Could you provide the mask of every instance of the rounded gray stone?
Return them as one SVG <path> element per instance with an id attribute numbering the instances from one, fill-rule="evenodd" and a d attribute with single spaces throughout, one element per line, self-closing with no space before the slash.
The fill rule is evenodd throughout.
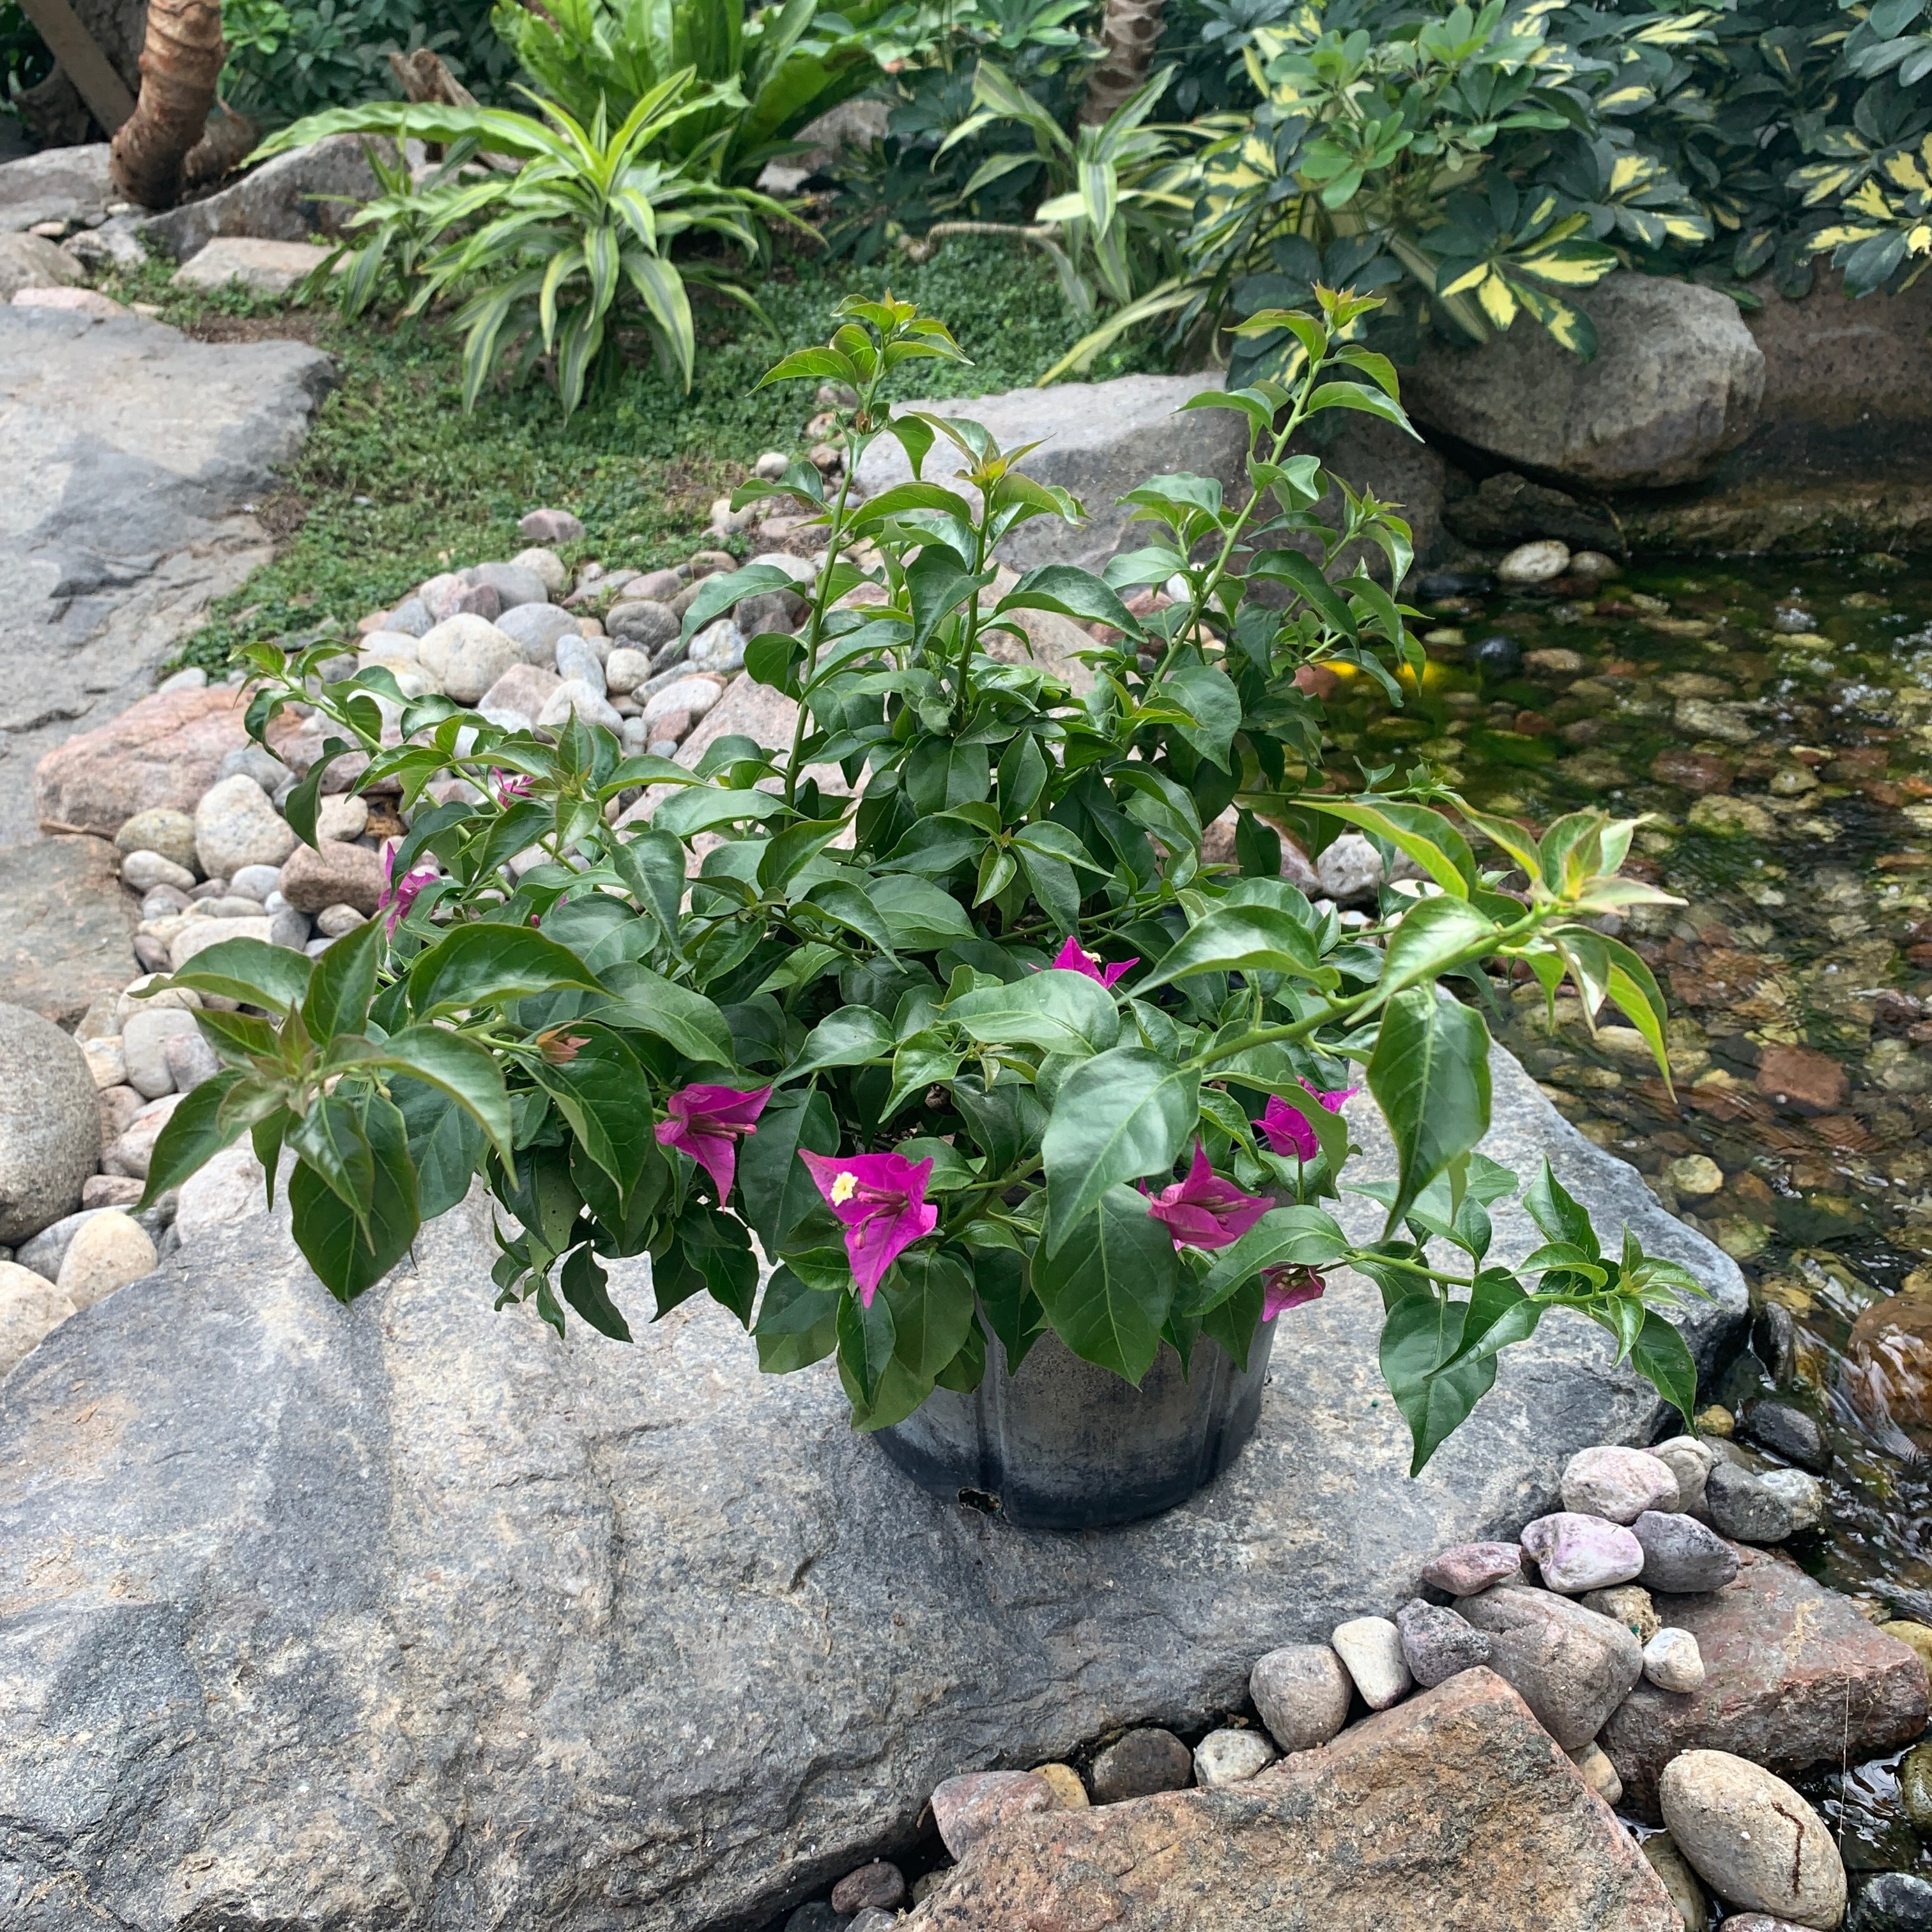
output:
<path id="1" fill-rule="evenodd" d="M 1487 1634 L 1474 1628 L 1454 1610 L 1432 1605 L 1418 1598 L 1404 1606 L 1396 1616 L 1404 1657 L 1418 1684 L 1428 1689 L 1466 1670 L 1487 1664 L 1492 1645 Z"/>
<path id="2" fill-rule="evenodd" d="M 1818 1521 L 1817 1485 L 1814 1478 L 1798 1470 L 1777 1470 L 1760 1473 L 1726 1460 L 1713 1465 L 1706 1483 L 1706 1506 L 1713 1523 L 1721 1533 L 1738 1541 L 1762 1545 L 1780 1543 Z"/>
<path id="3" fill-rule="evenodd" d="M 680 625 L 668 603 L 642 599 L 619 603 L 610 608 L 604 619 L 606 631 L 613 639 L 636 649 L 654 652 L 678 636 Z"/>
<path id="4" fill-rule="evenodd" d="M 1186 1788 L 1192 1779 L 1193 1755 L 1174 1733 L 1158 1727 L 1145 1727 L 1131 1731 L 1095 1758 L 1089 1780 L 1094 1802 L 1102 1805 Z"/>
<path id="5" fill-rule="evenodd" d="M 1327 1743 L 1340 1731 L 1346 1718 L 1354 1684 L 1340 1658 L 1328 1645 L 1288 1645 L 1268 1653 L 1253 1666 L 1250 1681 L 1250 1696 L 1269 1733 L 1285 1754 L 1306 1750 Z"/>
<path id="6" fill-rule="evenodd" d="M 12 1246 L 24 1241 L 78 1207 L 84 1182 L 98 1166 L 100 1148 L 100 1112 L 93 1073 L 78 1043 L 52 1023 L 27 1009 L 0 1003 L 0 1241 Z"/>
<path id="7" fill-rule="evenodd" d="M 1739 1565 L 1736 1552 L 1707 1525 L 1688 1515 L 1652 1510 L 1640 1514 L 1630 1528 L 1645 1555 L 1639 1580 L 1646 1588 L 1675 1594 L 1702 1593 L 1721 1588 L 1735 1578 Z"/>
<path id="8" fill-rule="evenodd" d="M 571 612 L 549 604 L 518 604 L 500 614 L 496 627 L 517 644 L 526 662 L 550 664 L 560 640 L 578 634 L 578 620 Z"/>
<path id="9" fill-rule="evenodd" d="M 1504 1583 L 1460 1603 L 1459 1609 L 1468 1621 L 1492 1638 L 1489 1666 L 1512 1685 L 1550 1735 L 1568 1751 L 1592 1741 L 1642 1674 L 1642 1648 L 1631 1631 L 1564 1596 Z"/>
<path id="10" fill-rule="evenodd" d="M 1222 1729 L 1210 1732 L 1194 1750 L 1195 1782 L 1202 1788 L 1214 1789 L 1248 1780 L 1277 1759 L 1280 1753 L 1263 1734 L 1255 1730 Z"/>

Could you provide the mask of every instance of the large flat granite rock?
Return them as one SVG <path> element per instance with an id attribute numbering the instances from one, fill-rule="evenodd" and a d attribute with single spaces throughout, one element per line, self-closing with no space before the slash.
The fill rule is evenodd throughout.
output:
<path id="1" fill-rule="evenodd" d="M 628 1349 L 578 1330 L 560 1345 L 528 1310 L 492 1313 L 487 1222 L 476 1202 L 424 1234 L 416 1258 L 351 1312 L 336 1306 L 296 1257 L 280 1218 L 260 1216 L 200 1239 L 153 1275 L 64 1324 L 0 1386 L 0 1922 L 20 1932 L 272 1926 L 284 1932 L 390 1932 L 396 1928 L 674 1932 L 751 1925 L 878 1851 L 908 1842 L 932 1786 L 956 1772 L 1040 1762 L 1119 1724 L 1192 1722 L 1240 1704 L 1256 1657 L 1405 1598 L 1422 1561 L 1444 1543 L 1513 1532 L 1552 1503 L 1563 1460 L 1586 1443 L 1652 1439 L 1665 1418 L 1594 1328 L 1556 1324 L 1506 1363 L 1496 1391 L 1418 1481 L 1407 1479 L 1407 1436 L 1376 1371 L 1376 1294 L 1353 1279 L 1283 1320 L 1258 1437 L 1227 1475 L 1187 1506 L 1141 1526 L 1077 1535 L 1025 1533 L 916 1490 L 850 1429 L 830 1366 L 787 1378 L 760 1378 L 748 1340 L 709 1302 L 646 1328 L 642 1270 L 622 1270 L 616 1289 L 640 1336 Z M 1514 1160 L 1547 1147 L 1566 1185 L 1696 1268 L 1716 1295 L 1688 1317 L 1694 1346 L 1707 1358 L 1745 1309 L 1736 1266 L 1660 1211 L 1633 1173 L 1576 1135 L 1500 1052 L 1494 1153 Z M 1506 1211 L 1498 1245 L 1520 1255 L 1536 1237 Z M 1358 1135 L 1386 1167 L 1387 1142 L 1370 1113 Z"/>
<path id="2" fill-rule="evenodd" d="M 330 358 L 292 340 L 206 345 L 140 316 L 99 320 L 64 311 L 0 307 L 0 447 L 7 452 L 6 487 L 0 489 L 0 726 L 12 742 L 0 765 L 0 844 L 24 842 L 36 836 L 30 776 L 37 758 L 76 730 L 114 716 L 151 688 L 152 672 L 199 620 L 209 600 L 235 587 L 272 552 L 265 530 L 248 509 L 300 447 L 314 410 L 334 379 Z"/>

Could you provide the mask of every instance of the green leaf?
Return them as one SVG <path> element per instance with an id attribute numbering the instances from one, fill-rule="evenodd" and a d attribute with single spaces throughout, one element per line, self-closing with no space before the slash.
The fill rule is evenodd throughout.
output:
<path id="1" fill-rule="evenodd" d="M 778 1077 L 775 1084 L 780 1085 L 826 1069 L 856 1066 L 890 1056 L 894 1044 L 893 1028 L 881 1014 L 869 1008 L 849 1005 L 838 1010 L 819 1022 L 807 1037 L 799 1055 Z"/>
<path id="2" fill-rule="evenodd" d="M 1100 622 L 1136 638 L 1144 634 L 1141 622 L 1131 614 L 1115 592 L 1100 578 L 1072 565 L 1049 563 L 1028 570 L 997 607 L 998 614 L 1015 609 L 1033 608 L 1051 610 L 1084 622 Z"/>
<path id="3" fill-rule="evenodd" d="M 1490 1101 L 1487 1032 L 1480 1016 L 1425 986 L 1409 988 L 1388 1003 L 1367 1073 L 1368 1083 L 1390 1128 L 1399 1156 L 1400 1175 L 1386 1225 L 1391 1232 L 1400 1226 L 1408 1206 L 1451 1160 L 1474 1148 L 1488 1127 Z"/>
<path id="4" fill-rule="evenodd" d="M 494 1055 L 481 1044 L 446 1029 L 424 1023 L 403 1029 L 382 1045 L 380 1061 L 440 1092 L 472 1118 L 506 1162 L 512 1158 L 513 1133 L 510 1103 L 500 1069 Z"/>
<path id="5" fill-rule="evenodd" d="M 496 922 L 480 922 L 460 926 L 425 950 L 411 968 L 408 980 L 410 1005 L 420 1018 L 513 1000 L 530 994 L 572 987 L 602 991 L 596 976 L 571 951 L 530 927 Z"/>
<path id="6" fill-rule="evenodd" d="M 760 823 L 785 813 L 787 808 L 781 796 L 754 788 L 740 789 L 711 785 L 692 785 L 656 807 L 652 821 L 653 826 L 688 841 L 703 832 L 748 819 Z"/>
<path id="7" fill-rule="evenodd" d="M 836 1320 L 838 1363 L 842 1379 L 854 1410 L 855 1420 L 870 1410 L 892 1360 L 895 1334 L 890 1301 L 876 1292 L 869 1308 L 860 1302 L 856 1294 L 841 1293 Z"/>
<path id="8" fill-rule="evenodd" d="M 1031 1283 L 1054 1330 L 1074 1353 L 1138 1384 L 1151 1366 L 1160 1344 L 1162 1329 L 1180 1283 L 1180 1269 L 1169 1231 L 1149 1214 L 1147 1198 L 1134 1188 L 1117 1184 L 1104 1190 L 1096 1209 L 1081 1218 L 1056 1253 L 1035 1252 Z"/>
<path id="9" fill-rule="evenodd" d="M 1436 1450 L 1493 1385 L 1497 1370 L 1494 1355 L 1453 1360 L 1461 1342 L 1468 1306 L 1426 1293 L 1400 1296 L 1388 1310 L 1381 1343 L 1381 1363 L 1384 1378 L 1411 1430 L 1413 1448 L 1411 1476 L 1418 1475 Z"/>
<path id="10" fill-rule="evenodd" d="M 950 895 L 925 880 L 901 873 L 875 878 L 868 895 L 886 926 L 893 948 L 902 952 L 935 951 L 959 939 L 971 939 L 977 936 L 965 913 Z"/>
<path id="11" fill-rule="evenodd" d="M 975 1303 L 973 1281 L 957 1258 L 923 1244 L 904 1254 L 888 1274 L 880 1291 L 890 1301 L 895 1330 L 894 1355 L 911 1376 L 929 1385 L 959 1352 L 973 1322 Z"/>
<path id="12" fill-rule="evenodd" d="M 1587 1210 L 1558 1182 L 1546 1155 L 1523 1197 L 1523 1206 L 1549 1242 L 1573 1247 L 1592 1262 L 1600 1258 L 1600 1246 Z"/>
<path id="13" fill-rule="evenodd" d="M 1423 440 L 1398 402 L 1380 390 L 1351 382 L 1337 382 L 1323 384 L 1316 389 L 1306 406 L 1310 414 L 1333 407 L 1367 412 L 1396 425 L 1419 442 Z"/>
<path id="14" fill-rule="evenodd" d="M 338 1092 L 319 1100 L 288 1132 L 287 1145 L 356 1217 L 361 1217 L 374 1187 L 374 1156 L 363 1133 L 362 1108 Z"/>
<path id="15" fill-rule="evenodd" d="M 297 1006 L 306 994 L 311 976 L 312 964 L 302 953 L 252 939 L 238 938 L 219 942 L 197 953 L 188 968 L 157 984 L 152 990 L 159 992 L 164 986 L 183 988 L 285 1014 Z"/>
<path id="16" fill-rule="evenodd" d="M 288 1190 L 294 1239 L 318 1276 L 339 1300 L 347 1303 L 381 1280 L 406 1252 L 419 1225 L 416 1177 L 409 1158 L 406 1132 L 401 1114 L 392 1103 L 377 1095 L 361 1102 L 361 1126 L 370 1156 L 373 1186 L 359 1216 L 306 1162 L 298 1162 L 290 1175 Z"/>
<path id="17" fill-rule="evenodd" d="M 742 1213 L 767 1255 L 776 1256 L 787 1246 L 795 1228 L 819 1203 L 820 1198 L 808 1169 L 797 1157 L 800 1148 L 828 1156 L 839 1151 L 839 1129 L 830 1099 L 823 1094 L 805 1089 L 774 1096 L 760 1115 L 755 1131 L 741 1141 L 735 1181 Z"/>
<path id="18" fill-rule="evenodd" d="M 656 1144 L 648 1101 L 649 1081 L 642 1066 L 621 1035 L 595 1022 L 578 1021 L 570 1023 L 569 1036 L 582 1042 L 571 1060 L 557 1066 L 539 1060 L 530 1068 L 533 1077 L 550 1095 L 586 1153 L 628 1198 Z"/>
<path id="19" fill-rule="evenodd" d="M 558 1281 L 566 1303 L 589 1324 L 610 1339 L 626 1342 L 633 1340 L 627 1322 L 608 1294 L 608 1276 L 586 1244 L 574 1250 L 565 1258 Z"/>
<path id="20" fill-rule="evenodd" d="M 1246 1234 L 1216 1255 L 1209 1273 L 1188 1298 L 1188 1312 L 1201 1316 L 1234 1294 L 1244 1282 L 1270 1268 L 1281 1265 L 1325 1266 L 1336 1262 L 1350 1246 L 1346 1235 L 1332 1216 L 1320 1208 L 1308 1205 L 1293 1205 L 1270 1209 Z"/>
<path id="21" fill-rule="evenodd" d="M 466 1197 L 487 1144 L 485 1135 L 473 1116 L 464 1107 L 452 1106 L 445 1091 L 404 1075 L 389 1080 L 390 1093 L 405 1122 L 410 1156 L 418 1174 L 418 1210 L 424 1221 L 433 1220 L 459 1204 Z"/>
<path id="22" fill-rule="evenodd" d="M 220 1073 L 192 1089 L 178 1103 L 157 1138 L 139 1207 L 145 1210 L 168 1191 L 176 1187 L 239 1136 L 246 1124 L 238 1118 L 224 1122 L 220 1118 L 222 1103 L 231 1090 L 248 1076 L 238 1070 Z"/>
<path id="23" fill-rule="evenodd" d="M 1298 551 L 1284 550 L 1265 553 L 1256 559 L 1250 574 L 1257 579 L 1284 583 L 1294 590 L 1314 610 L 1329 628 L 1353 640 L 1358 634 L 1356 620 L 1346 600 L 1332 587 L 1318 566 Z"/>
<path id="24" fill-rule="evenodd" d="M 1324 799 L 1302 802 L 1324 815 L 1336 818 L 1386 841 L 1414 860 L 1448 895 L 1467 898 L 1478 882 L 1473 854 L 1460 830 L 1441 814 L 1426 807 L 1394 800 L 1371 805 L 1360 800 L 1342 801 Z"/>
<path id="25" fill-rule="evenodd" d="M 1696 1364 L 1679 1330 L 1661 1313 L 1655 1309 L 1646 1309 L 1641 1329 L 1630 1352 L 1630 1363 L 1680 1414 L 1688 1430 L 1694 1430 L 1694 1412 L 1696 1396 Z"/>
<path id="26" fill-rule="evenodd" d="M 1388 940 L 1383 972 L 1378 987 L 1386 998 L 1422 980 L 1432 981 L 1451 964 L 1469 956 L 1470 948 L 1492 941 L 1497 930 L 1495 923 L 1468 900 L 1446 894 L 1415 902 Z"/>
<path id="27" fill-rule="evenodd" d="M 687 642 L 699 631 L 746 597 L 777 590 L 793 590 L 797 587 L 788 572 L 773 565 L 754 564 L 732 572 L 716 573 L 702 580 L 681 621 L 680 637 Z"/>
<path id="28" fill-rule="evenodd" d="M 382 921 L 372 919 L 336 940 L 315 963 L 302 1008 L 303 1022 L 312 1040 L 322 1046 L 338 1034 L 356 1034 L 362 1030 L 374 992 L 377 968 L 382 956 L 384 936 Z"/>
<path id="29" fill-rule="evenodd" d="M 763 1373 L 790 1373 L 824 1359 L 838 1346 L 838 1318 L 842 1294 L 811 1288 L 787 1265 L 775 1269 L 760 1301 L 752 1332 Z"/>
<path id="30" fill-rule="evenodd" d="M 1061 1084 L 1041 1145 L 1048 1184 L 1049 1214 L 1043 1250 L 1056 1253 L 1117 1184 L 1170 1171 L 1198 1116 L 1198 1076 L 1143 1048 L 1130 1046 L 1107 1052 L 1076 1067 Z"/>
<path id="31" fill-rule="evenodd" d="M 1150 695 L 1151 703 L 1166 702 L 1184 711 L 1194 722 L 1171 726 L 1198 754 L 1226 771 L 1234 769 L 1231 750 L 1233 737 L 1240 728 L 1244 712 L 1241 699 L 1232 680 L 1218 668 L 1200 664 L 1182 664 L 1169 674 Z"/>
<path id="32" fill-rule="evenodd" d="M 1209 971 L 1279 972 L 1328 989 L 1339 984 L 1339 974 L 1321 962 L 1316 934 L 1283 910 L 1258 904 L 1222 904 L 1192 928 L 1160 960 L 1155 973 L 1136 987 L 1138 995 L 1182 978 Z"/>
<path id="33" fill-rule="evenodd" d="M 604 969 L 602 980 L 616 1004 L 602 1010 L 605 1018 L 664 1040 L 682 1058 L 700 1064 L 734 1065 L 734 1049 L 729 1024 L 717 1004 L 705 995 L 632 962 L 620 962 Z"/>
<path id="34" fill-rule="evenodd" d="M 982 1044 L 1022 1044 L 1048 1052 L 1085 1056 L 1114 1047 L 1119 1035 L 1119 1018 L 1114 997 L 1094 980 L 1076 972 L 1048 969 L 1016 981 L 966 993 L 942 1008 L 939 1018 L 962 1028 L 975 1041 Z"/>

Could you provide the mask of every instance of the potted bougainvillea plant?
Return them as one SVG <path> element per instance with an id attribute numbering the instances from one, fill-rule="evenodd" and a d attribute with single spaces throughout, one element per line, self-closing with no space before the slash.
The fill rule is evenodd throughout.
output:
<path id="1" fill-rule="evenodd" d="M 1552 994 L 1567 978 L 1592 1014 L 1611 1000 L 1663 1060 L 1664 1002 L 1645 964 L 1597 923 L 1658 892 L 1619 873 L 1634 825 L 1581 812 L 1535 833 L 1440 792 L 1426 771 L 1370 772 L 1353 796 L 1324 780 L 1321 706 L 1295 674 L 1322 660 L 1402 692 L 1423 664 L 1391 593 L 1350 560 L 1378 548 L 1398 587 L 1411 560 L 1408 526 L 1292 446 L 1311 417 L 1349 408 L 1407 428 L 1391 366 L 1352 340 L 1372 302 L 1324 290 L 1315 312 L 1257 315 L 1246 328 L 1291 330 L 1304 352 L 1291 377 L 1193 399 L 1248 418 L 1252 494 L 1237 505 L 1210 478 L 1165 475 L 1130 494 L 1138 543 L 1096 575 L 1062 564 L 1002 572 L 995 549 L 1022 523 L 1084 514 L 972 422 L 890 410 L 882 390 L 908 362 L 963 357 L 942 324 L 893 299 L 848 302 L 830 344 L 787 356 L 766 378 L 846 384 L 844 478 L 876 436 L 897 438 L 912 478 L 864 500 L 805 464 L 749 488 L 818 520 L 825 547 L 802 623 L 748 643 L 746 674 L 796 703 L 788 743 L 719 736 L 690 770 L 573 721 L 554 735 L 502 730 L 443 697 L 408 698 L 382 668 L 326 683 L 315 650 L 254 650 L 255 734 L 292 704 L 320 710 L 333 730 L 286 810 L 306 838 L 328 765 L 348 755 L 400 788 L 409 830 L 393 851 L 388 908 L 315 958 L 239 940 L 206 950 L 172 982 L 238 1005 L 198 1016 L 225 1070 L 183 1100 L 155 1150 L 149 1201 L 246 1132 L 274 1181 L 285 1155 L 294 1238 L 324 1283 L 346 1302 L 375 1285 L 480 1174 L 496 1202 L 498 1299 L 628 1340 L 604 1263 L 648 1252 L 658 1315 L 706 1293 L 747 1327 L 767 1371 L 834 1360 L 854 1416 L 924 1482 L 969 1484 L 988 1455 L 1018 1521 L 1104 1521 L 1173 1502 L 1226 1462 L 1252 1426 L 1274 1326 L 1344 1265 L 1372 1279 L 1385 1303 L 1380 1363 L 1422 1465 L 1493 1383 L 1498 1353 L 1559 1308 L 1588 1317 L 1688 1419 L 1695 1370 L 1665 1308 L 1696 1283 L 1630 1239 L 1609 1252 L 1545 1166 L 1523 1193 L 1546 1244 L 1514 1268 L 1490 1262 L 1490 1205 L 1519 1183 L 1478 1152 L 1490 1104 L 1484 1021 L 1442 980 L 1526 968 Z M 1282 878 L 1278 825 L 1316 846 L 1352 827 L 1414 874 L 1354 931 Z M 1400 1156 L 1379 1239 L 1352 1241 L 1328 1211 L 1351 1152 L 1342 1100 L 1366 1086 Z M 1090 627 L 1081 694 L 1029 656 L 1022 617 L 1038 611 Z M 758 565 L 704 580 L 683 620 L 686 636 L 786 574 Z M 1234 863 L 1204 865 L 1202 828 L 1234 807 Z"/>

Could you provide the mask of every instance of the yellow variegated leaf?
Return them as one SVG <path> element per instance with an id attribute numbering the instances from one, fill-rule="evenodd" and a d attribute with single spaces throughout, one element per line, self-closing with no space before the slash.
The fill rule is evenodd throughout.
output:
<path id="1" fill-rule="evenodd" d="M 1514 260 L 1512 266 L 1541 280 L 1562 286 L 1583 288 L 1593 286 L 1616 266 L 1616 257 L 1607 250 L 1593 248 L 1585 250 L 1573 248 L 1545 252 L 1534 251 Z"/>
<path id="2" fill-rule="evenodd" d="M 1813 237 L 1810 246 L 1813 252 L 1820 252 L 1850 244 L 1868 239 L 1879 231 L 1876 226 L 1867 225 L 1841 225 L 1822 230 Z"/>
<path id="3" fill-rule="evenodd" d="M 1477 291 L 1478 298 L 1486 314 L 1499 330 L 1506 330 L 1513 322 L 1519 308 L 1516 298 L 1503 276 L 1491 272 Z"/>
<path id="4" fill-rule="evenodd" d="M 1439 297 L 1447 298 L 1466 292 L 1478 286 L 1493 272 L 1487 263 L 1482 263 L 1467 272 L 1448 285 L 1438 285 L 1435 292 Z"/>
<path id="5" fill-rule="evenodd" d="M 1932 186 L 1916 158 L 1909 153 L 1902 152 L 1886 157 L 1881 165 L 1884 172 L 1897 184 L 1910 191 L 1923 193 L 1932 190 Z"/>
<path id="6" fill-rule="evenodd" d="M 1932 250 L 1932 223 L 1922 221 L 1909 230 L 1906 237 L 1908 249 L 1913 254 L 1924 254 Z"/>
<path id="7" fill-rule="evenodd" d="M 1712 224 L 1706 218 L 1687 214 L 1666 214 L 1664 217 L 1666 232 L 1670 238 L 1678 241 L 1700 242 L 1709 239 L 1712 233 Z"/>
<path id="8" fill-rule="evenodd" d="M 1618 156 L 1613 165 L 1607 192 L 1612 196 L 1621 195 L 1648 182 L 1655 171 L 1655 164 L 1649 155 L 1629 152 Z"/>
<path id="9" fill-rule="evenodd" d="M 1527 308 L 1562 346 L 1586 358 L 1594 356 L 1597 343 L 1593 327 L 1580 312 L 1558 298 L 1525 285 L 1517 284 L 1516 291 Z"/>
<path id="10" fill-rule="evenodd" d="M 1641 85 L 1628 85 L 1611 89 L 1598 98 L 1596 105 L 1601 112 L 1632 111 L 1652 104 L 1656 98 L 1653 89 Z"/>

